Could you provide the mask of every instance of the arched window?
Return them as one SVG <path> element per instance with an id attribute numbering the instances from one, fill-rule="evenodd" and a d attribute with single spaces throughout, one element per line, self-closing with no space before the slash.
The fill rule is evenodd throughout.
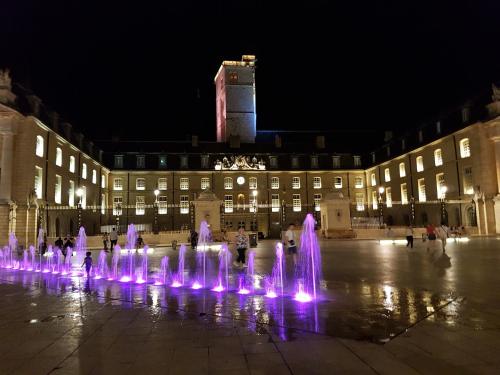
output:
<path id="1" fill-rule="evenodd" d="M 228 190 L 233 189 L 233 179 L 230 177 L 225 177 L 224 180 L 224 189 Z"/>
<path id="2" fill-rule="evenodd" d="M 42 157 L 44 156 L 44 140 L 42 136 L 38 135 L 36 138 L 36 149 L 35 151 L 37 156 Z"/>
<path id="3" fill-rule="evenodd" d="M 442 150 L 440 149 L 436 149 L 434 152 L 435 167 L 436 166 L 441 166 L 443 164 L 442 155 Z"/>
<path id="4" fill-rule="evenodd" d="M 460 152 L 461 158 L 466 158 L 471 156 L 470 149 L 469 139 L 467 138 L 463 138 L 465 139 L 460 140 Z"/>

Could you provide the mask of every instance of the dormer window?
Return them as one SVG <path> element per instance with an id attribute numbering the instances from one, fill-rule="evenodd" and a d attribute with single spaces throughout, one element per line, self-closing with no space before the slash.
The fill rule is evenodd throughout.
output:
<path id="1" fill-rule="evenodd" d="M 182 155 L 180 158 L 180 168 L 183 169 L 187 169 L 188 167 L 188 156 L 186 155 Z"/>
<path id="2" fill-rule="evenodd" d="M 276 156 L 270 156 L 270 167 L 274 169 L 278 168 L 278 160 Z"/>
<path id="3" fill-rule="evenodd" d="M 143 155 L 137 155 L 136 158 L 136 168 L 140 169 L 144 169 L 145 167 L 145 156 Z"/>
<path id="4" fill-rule="evenodd" d="M 292 156 L 291 161 L 292 168 L 299 168 L 299 160 L 298 156 Z"/>
<path id="5" fill-rule="evenodd" d="M 114 167 L 117 168 L 123 168 L 123 159 L 124 159 L 123 155 L 115 155 L 114 158 Z"/>
<path id="6" fill-rule="evenodd" d="M 333 156 L 332 159 L 333 164 L 333 168 L 340 168 L 340 156 Z"/>
<path id="7" fill-rule="evenodd" d="M 166 155 L 160 155 L 159 158 L 159 167 L 160 169 L 164 169 L 167 168 L 167 159 Z"/>
<path id="8" fill-rule="evenodd" d="M 319 163 L 318 160 L 318 156 L 314 155 L 312 156 L 311 157 L 311 168 L 318 168 Z"/>

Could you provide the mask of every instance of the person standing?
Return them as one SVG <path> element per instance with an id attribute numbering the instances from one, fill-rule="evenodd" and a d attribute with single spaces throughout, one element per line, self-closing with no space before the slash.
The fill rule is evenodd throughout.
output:
<path id="1" fill-rule="evenodd" d="M 235 239 L 236 241 L 236 248 L 238 255 L 238 256 L 234 264 L 237 267 L 248 267 L 245 263 L 245 254 L 248 247 L 248 238 L 243 227 L 239 228 L 239 229 Z"/>
<path id="2" fill-rule="evenodd" d="M 428 241 L 427 246 L 427 251 L 429 251 L 431 246 L 431 244 L 434 249 L 436 237 L 435 228 L 436 227 L 432 224 L 428 224 L 426 228 L 427 237 Z"/>
<path id="3" fill-rule="evenodd" d="M 85 264 L 86 273 L 87 277 L 90 277 L 90 274 L 92 266 L 92 262 L 91 252 L 86 252 L 86 256 L 82 265 L 82 268 Z"/>
<path id="4" fill-rule="evenodd" d="M 195 230 L 191 230 L 190 234 L 190 238 L 189 239 L 191 244 L 191 248 L 194 250 L 198 249 L 197 248 L 198 238 L 198 234 Z"/>
<path id="5" fill-rule="evenodd" d="M 296 266 L 297 264 L 297 247 L 296 242 L 295 235 L 294 231 L 295 227 L 293 223 L 290 223 L 287 230 L 285 233 L 285 236 L 288 250 L 288 254 L 292 256 L 294 265 Z"/>
<path id="6" fill-rule="evenodd" d="M 102 238 L 103 243 L 103 247 L 106 252 L 108 252 L 108 236 L 107 232 L 104 232 Z"/>
<path id="7" fill-rule="evenodd" d="M 437 238 L 438 236 L 441 241 L 442 245 L 442 250 L 444 254 L 445 252 L 445 251 L 447 239 L 449 235 L 449 230 L 447 226 L 443 223 L 441 223 L 441 224 L 437 229 L 436 227 L 436 232 Z"/>
<path id="8" fill-rule="evenodd" d="M 413 248 L 414 232 L 414 231 L 411 225 L 409 225 L 406 229 L 406 236 L 407 242 L 406 247 L 408 247 Z"/>
<path id="9" fill-rule="evenodd" d="M 54 244 L 55 244 L 56 247 L 62 250 L 64 246 L 64 243 L 61 237 L 59 236 L 57 240 L 56 240 Z"/>
<path id="10" fill-rule="evenodd" d="M 112 232 L 111 230 L 109 237 L 111 245 L 111 251 L 113 251 L 114 247 L 117 243 L 118 239 L 118 234 L 115 228 L 112 228 Z"/>

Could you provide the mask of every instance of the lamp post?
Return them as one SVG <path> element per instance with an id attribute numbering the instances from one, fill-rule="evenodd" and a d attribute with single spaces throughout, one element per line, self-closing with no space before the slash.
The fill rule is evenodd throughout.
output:
<path id="1" fill-rule="evenodd" d="M 79 188 L 76 190 L 76 194 L 78 198 L 77 211 L 78 229 L 81 228 L 82 224 L 82 202 L 83 190 L 82 188 Z"/>
<path id="2" fill-rule="evenodd" d="M 153 232 L 154 234 L 158 234 L 159 232 L 158 213 L 159 208 L 158 205 L 158 196 L 160 192 L 159 189 L 155 189 L 154 192 L 155 197 L 154 208 L 154 215 Z"/>
<path id="3" fill-rule="evenodd" d="M 415 224 L 415 198 L 412 196 L 410 199 L 410 225 L 414 226 Z"/>
<path id="4" fill-rule="evenodd" d="M 447 225 L 447 215 L 445 198 L 446 198 L 447 187 L 444 185 L 440 187 L 440 203 L 441 219 L 441 223 Z"/>
<path id="5" fill-rule="evenodd" d="M 258 192 L 257 190 L 253 190 L 252 192 L 253 198 L 253 203 L 252 201 L 253 209 L 253 213 L 254 219 L 253 217 L 254 227 L 255 225 L 254 230 L 258 232 L 257 215 L 258 206 L 257 201 Z"/>
<path id="6" fill-rule="evenodd" d="M 383 213 L 383 202 L 382 195 L 386 189 L 382 186 L 381 185 L 378 189 L 379 196 L 378 199 L 379 218 L 379 225 L 381 229 L 382 227 L 384 222 Z"/>

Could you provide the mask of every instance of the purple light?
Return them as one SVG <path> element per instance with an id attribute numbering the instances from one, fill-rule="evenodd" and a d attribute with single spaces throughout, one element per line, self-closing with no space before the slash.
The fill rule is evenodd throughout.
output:
<path id="1" fill-rule="evenodd" d="M 202 285 L 199 283 L 195 281 L 192 285 L 192 287 L 191 288 L 195 290 L 202 288 Z"/>
<path id="2" fill-rule="evenodd" d="M 111 277 L 110 277 L 106 280 L 108 281 L 112 281 L 115 280 Z"/>
<path id="3" fill-rule="evenodd" d="M 101 279 L 101 276 L 98 275 L 93 278 L 97 280 Z"/>
<path id="4" fill-rule="evenodd" d="M 240 289 L 239 289 L 237 293 L 239 294 L 246 295 L 250 293 L 250 291 L 248 289 L 242 288 Z"/>
<path id="5" fill-rule="evenodd" d="M 155 281 L 154 285 L 156 286 L 160 286 L 164 284 L 162 282 L 157 280 L 158 281 Z"/>
<path id="6" fill-rule="evenodd" d="M 221 292 L 225 290 L 223 286 L 219 284 L 220 285 L 218 285 L 212 289 L 212 291 L 219 292 Z"/>
<path id="7" fill-rule="evenodd" d="M 136 278 L 136 283 L 138 284 L 142 284 L 146 282 L 144 279 L 140 278 L 138 278 L 137 280 Z"/>
<path id="8" fill-rule="evenodd" d="M 270 290 L 272 291 L 268 291 L 266 294 L 266 297 L 271 298 L 276 298 L 277 296 L 277 295 L 274 291 Z"/>
<path id="9" fill-rule="evenodd" d="M 182 286 L 182 284 L 180 282 L 176 281 L 174 281 L 171 285 L 171 287 L 177 288 Z"/>
<path id="10" fill-rule="evenodd" d="M 302 303 L 308 302 L 312 301 L 312 297 L 308 294 L 302 291 L 295 294 L 295 300 Z"/>
<path id="11" fill-rule="evenodd" d="M 124 283 L 126 282 L 130 282 L 131 280 L 132 279 L 128 276 L 123 276 L 119 281 Z"/>
<path id="12" fill-rule="evenodd" d="M 48 273 L 51 271 L 49 269 L 45 269 L 44 268 L 43 273 Z"/>

